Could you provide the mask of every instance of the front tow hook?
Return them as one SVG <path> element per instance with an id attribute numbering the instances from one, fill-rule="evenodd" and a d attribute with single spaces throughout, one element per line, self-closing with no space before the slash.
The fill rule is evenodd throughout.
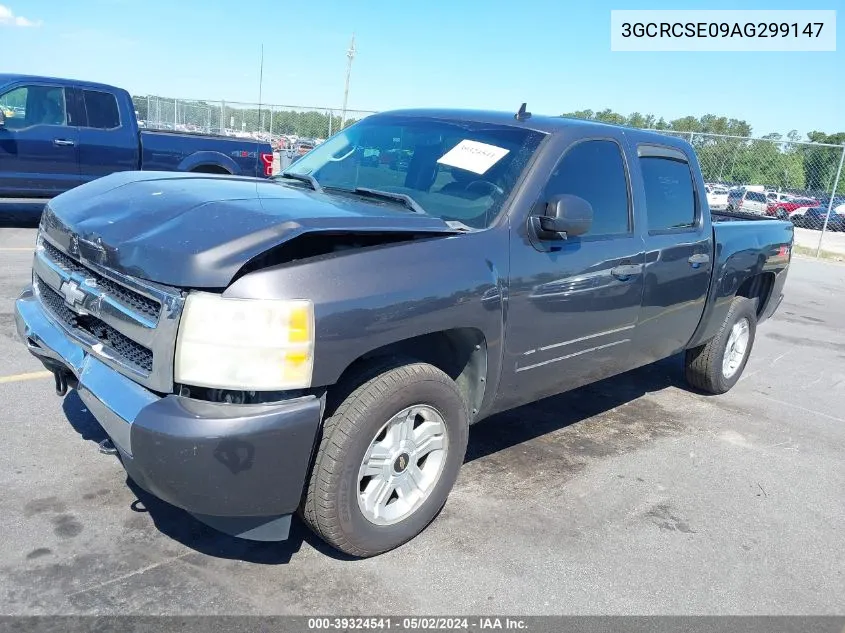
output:
<path id="1" fill-rule="evenodd" d="M 98 448 L 100 453 L 108 455 L 113 455 L 117 454 L 117 449 L 112 442 L 110 438 L 107 438 L 98 443 Z"/>
<path id="2" fill-rule="evenodd" d="M 54 371 L 55 387 L 55 391 L 58 396 L 65 396 L 68 390 L 68 385 L 67 378 L 64 372 L 57 370 Z"/>

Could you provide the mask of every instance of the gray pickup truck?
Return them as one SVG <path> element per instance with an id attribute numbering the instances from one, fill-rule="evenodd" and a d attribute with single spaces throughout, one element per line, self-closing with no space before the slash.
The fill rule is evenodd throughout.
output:
<path id="1" fill-rule="evenodd" d="M 695 153 L 683 140 L 637 130 L 574 120 L 533 116 L 521 109 L 518 114 L 417 109 L 370 116 L 326 140 L 274 179 L 127 171 L 105 177 L 58 196 L 45 207 L 37 240 L 31 284 L 16 302 L 17 329 L 27 348 L 54 372 L 59 395 L 73 387 L 110 437 L 128 474 L 140 487 L 226 533 L 254 540 L 284 540 L 295 512 L 322 538 L 345 553 L 366 557 L 394 548 L 420 533 L 444 505 L 464 459 L 469 425 L 505 410 L 684 352 L 687 378 L 695 389 L 721 394 L 737 383 L 750 354 L 757 326 L 778 309 L 791 256 L 792 224 L 711 214 Z"/>

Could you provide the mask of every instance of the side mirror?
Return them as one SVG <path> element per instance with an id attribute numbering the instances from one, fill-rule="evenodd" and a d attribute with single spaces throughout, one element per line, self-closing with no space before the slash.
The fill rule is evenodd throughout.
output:
<path id="1" fill-rule="evenodd" d="M 568 194 L 562 194 L 555 197 L 547 203 L 545 215 L 532 215 L 529 220 L 531 229 L 538 239 L 544 240 L 565 239 L 570 236 L 579 236 L 588 232 L 591 228 L 593 217 L 593 209 L 589 202 L 582 198 Z"/>

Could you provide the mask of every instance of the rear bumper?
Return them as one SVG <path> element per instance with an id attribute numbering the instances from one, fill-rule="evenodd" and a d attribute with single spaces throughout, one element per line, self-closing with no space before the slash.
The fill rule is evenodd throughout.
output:
<path id="1" fill-rule="evenodd" d="M 158 497 L 193 514 L 202 521 L 229 534 L 257 540 L 281 540 L 286 538 L 291 515 L 299 504 L 322 412 L 322 401 L 312 395 L 269 405 L 228 405 L 151 392 L 112 369 L 84 349 L 47 313 L 29 288 L 16 300 L 16 327 L 27 348 L 51 370 L 68 373 L 81 398 L 119 450 L 125 470 L 139 486 Z"/>

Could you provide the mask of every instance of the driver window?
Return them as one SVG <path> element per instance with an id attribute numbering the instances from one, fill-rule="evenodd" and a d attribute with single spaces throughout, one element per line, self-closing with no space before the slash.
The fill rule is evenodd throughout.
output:
<path id="1" fill-rule="evenodd" d="M 551 176 L 543 200 L 547 201 L 560 194 L 569 194 L 578 196 L 588 201 L 592 205 L 594 217 L 591 229 L 585 236 L 614 235 L 630 233 L 631 229 L 629 206 L 628 184 L 625 167 L 619 145 L 615 141 L 605 140 L 591 140 L 578 143 L 570 148 L 560 161 Z"/>
<path id="2" fill-rule="evenodd" d="M 5 127 L 10 130 L 21 129 L 37 125 L 68 125 L 65 92 L 62 87 L 30 85 L 17 87 L 0 96 L 0 108 L 3 108 L 6 119 Z"/>

